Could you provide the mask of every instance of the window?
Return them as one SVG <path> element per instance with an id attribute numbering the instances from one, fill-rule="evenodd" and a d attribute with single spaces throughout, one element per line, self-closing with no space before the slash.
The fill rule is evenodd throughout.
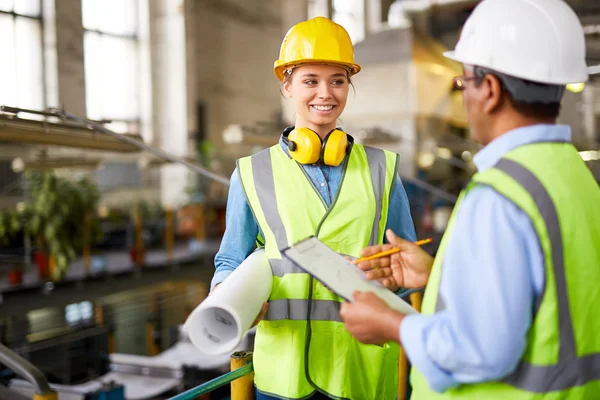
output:
<path id="1" fill-rule="evenodd" d="M 138 38 L 138 0 L 82 0 L 82 15 L 84 30 L 84 48 L 87 116 L 92 119 L 113 121 L 108 128 L 121 133 L 140 133 L 141 97 L 140 48 Z"/>
<path id="2" fill-rule="evenodd" d="M 0 105 L 6 105 L 39 110 L 45 108 L 44 93 L 44 73 L 41 6 L 41 0 L 0 0 L 0 52 L 2 59 L 0 66 L 0 79 L 2 90 L 0 90 Z"/>
<path id="3" fill-rule="evenodd" d="M 66 322 L 70 325 L 75 325 L 91 321 L 93 317 L 93 304 L 89 301 L 82 301 L 84 302 L 70 304 L 65 307 L 65 318 Z"/>
<path id="4" fill-rule="evenodd" d="M 332 19 L 336 22 L 344 27 L 348 32 L 354 44 L 363 40 L 365 36 L 365 0 L 333 0 L 333 14 Z"/>
<path id="5" fill-rule="evenodd" d="M 330 17 L 328 10 L 328 0 L 308 0 L 308 18 L 311 19 L 318 16 Z"/>
<path id="6" fill-rule="evenodd" d="M 365 35 L 365 0 L 308 0 L 308 17 L 313 18 L 317 16 L 325 16 L 330 18 L 345 28 L 348 32 L 354 44 L 364 39 Z M 331 2 L 331 17 L 329 14 L 329 2 Z"/>

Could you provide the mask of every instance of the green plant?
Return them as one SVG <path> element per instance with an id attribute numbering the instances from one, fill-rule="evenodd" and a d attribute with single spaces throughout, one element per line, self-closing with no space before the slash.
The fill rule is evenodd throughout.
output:
<path id="1" fill-rule="evenodd" d="M 216 152 L 216 146 L 212 141 L 208 140 L 204 140 L 197 143 L 197 160 L 201 166 L 205 168 L 211 170 L 210 166 Z M 200 192 L 204 193 L 208 191 L 211 183 L 210 179 L 202 175 L 198 175 L 194 174 L 194 188 L 193 192 L 190 196 L 196 192 Z"/>
<path id="2" fill-rule="evenodd" d="M 159 201 L 155 201 L 151 202 L 145 200 L 141 200 L 137 202 L 137 206 L 139 209 L 141 215 L 142 221 L 145 221 L 159 219 L 163 219 L 165 210 L 162 205 Z"/>
<path id="3" fill-rule="evenodd" d="M 82 179 L 74 181 L 59 177 L 51 172 L 26 172 L 25 178 L 26 186 L 30 199 L 23 211 L 26 231 L 34 239 L 44 252 L 55 261 L 54 279 L 60 279 L 66 272 L 69 266 L 76 258 L 83 248 L 86 238 L 90 241 L 90 246 L 101 239 L 102 233 L 96 213 L 99 199 L 99 193 L 97 187 L 87 179 Z"/>
<path id="4" fill-rule="evenodd" d="M 6 211 L 0 212 L 0 245 L 10 248 L 11 247 L 23 247 L 23 215 L 16 210 Z"/>

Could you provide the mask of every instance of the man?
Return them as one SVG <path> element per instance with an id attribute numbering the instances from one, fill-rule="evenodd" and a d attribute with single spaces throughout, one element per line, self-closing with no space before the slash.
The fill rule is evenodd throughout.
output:
<path id="1" fill-rule="evenodd" d="M 595 399 L 600 397 L 600 218 L 600 189 L 570 140 L 570 127 L 555 125 L 566 84 L 587 81 L 584 32 L 576 15 L 563 0 L 483 0 L 468 18 L 455 51 L 445 55 L 464 64 L 464 76 L 454 79 L 455 87 L 464 91 L 464 101 L 473 137 L 485 147 L 474 158 L 478 171 L 459 198 L 435 260 L 415 245 L 386 232 L 390 244 L 363 249 L 363 257 L 396 246 L 402 250 L 397 254 L 359 264 L 370 279 L 377 279 L 391 289 L 400 287 L 417 288 L 427 284 L 421 315 L 404 316 L 393 311 L 372 294 L 356 293 L 354 302 L 342 305 L 341 316 L 349 332 L 362 342 L 378 344 L 399 340 L 413 366 L 411 377 L 415 399 Z"/>

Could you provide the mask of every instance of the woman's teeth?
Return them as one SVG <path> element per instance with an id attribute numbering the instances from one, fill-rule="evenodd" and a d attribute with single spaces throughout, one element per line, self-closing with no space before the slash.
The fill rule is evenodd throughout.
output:
<path id="1" fill-rule="evenodd" d="M 317 110 L 320 111 L 330 111 L 333 107 L 332 105 L 326 106 L 313 105 L 312 107 Z"/>

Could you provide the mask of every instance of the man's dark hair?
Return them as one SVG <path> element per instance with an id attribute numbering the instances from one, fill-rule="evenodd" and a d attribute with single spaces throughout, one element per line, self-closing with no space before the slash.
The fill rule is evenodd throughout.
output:
<path id="1" fill-rule="evenodd" d="M 543 84 L 514 77 L 485 68 L 476 66 L 474 70 L 474 73 L 480 83 L 485 75 L 493 75 L 500 81 L 503 90 L 506 94 L 512 106 L 516 111 L 525 116 L 530 118 L 553 119 L 558 118 L 561 108 L 561 100 L 566 86 Z"/>

